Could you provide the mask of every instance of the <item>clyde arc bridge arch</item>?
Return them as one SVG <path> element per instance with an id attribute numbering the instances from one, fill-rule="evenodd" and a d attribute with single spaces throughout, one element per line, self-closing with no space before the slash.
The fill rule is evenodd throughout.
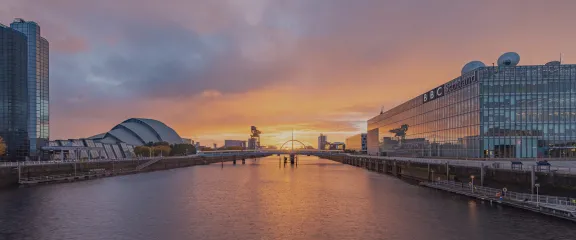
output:
<path id="1" fill-rule="evenodd" d="M 305 146 L 307 145 L 302 142 L 301 141 L 292 139 L 293 140 L 289 140 L 282 144 L 280 148 L 278 149 L 282 150 L 285 145 L 289 143 L 297 142 L 298 143 L 304 147 L 307 147 Z"/>

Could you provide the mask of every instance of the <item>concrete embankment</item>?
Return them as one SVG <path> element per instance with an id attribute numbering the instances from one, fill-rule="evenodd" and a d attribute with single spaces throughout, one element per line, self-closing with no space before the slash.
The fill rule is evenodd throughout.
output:
<path id="1" fill-rule="evenodd" d="M 340 155 L 329 155 L 323 157 L 335 161 L 356 166 L 361 167 L 374 171 L 393 175 L 400 178 L 409 179 L 420 181 L 443 180 L 450 180 L 468 183 L 471 179 L 471 175 L 475 176 L 474 185 L 484 186 L 488 187 L 501 189 L 506 188 L 511 191 L 528 193 L 532 193 L 533 189 L 531 187 L 535 183 L 541 184 L 539 190 L 541 194 L 558 196 L 576 198 L 576 175 L 556 172 L 552 171 L 542 171 L 532 172 L 524 170 L 501 169 L 495 168 L 454 165 L 403 161 L 362 156 L 346 155 L 342 154 Z"/>
<path id="2" fill-rule="evenodd" d="M 248 159 L 267 156 L 265 154 L 240 157 L 230 156 L 219 156 L 215 157 L 211 156 L 201 156 L 169 157 L 150 162 L 150 159 L 113 161 L 97 161 L 75 162 L 64 162 L 52 164 L 25 165 L 0 167 L 0 188 L 4 188 L 18 185 L 22 181 L 28 179 L 35 179 L 52 178 L 56 176 L 70 176 L 74 179 L 85 179 L 81 176 L 108 176 L 137 173 L 187 167 L 198 165 L 203 165 L 220 162 L 232 161 L 237 160 L 240 165 L 242 158 Z M 138 169 L 146 163 L 152 163 L 144 166 L 146 168 Z M 73 178 L 75 175 L 80 177 Z"/>

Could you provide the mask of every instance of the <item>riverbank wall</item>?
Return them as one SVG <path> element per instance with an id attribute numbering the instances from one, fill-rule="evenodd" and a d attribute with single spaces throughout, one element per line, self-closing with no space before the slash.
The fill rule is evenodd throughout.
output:
<path id="1" fill-rule="evenodd" d="M 236 161 L 241 164 L 242 159 L 247 159 L 258 158 L 268 156 L 265 154 L 255 154 L 253 155 L 240 157 L 236 156 L 197 156 L 167 157 L 154 160 L 148 159 L 142 159 L 107 161 L 63 162 L 58 163 L 29 165 L 23 164 L 16 166 L 6 166 L 0 167 L 0 188 L 4 188 L 16 186 L 20 183 L 22 179 L 32 179 L 45 177 L 48 178 L 54 176 L 81 176 L 99 172 L 108 173 L 101 176 L 108 176 L 146 172 L 179 168 L 223 162 Z"/>
<path id="2" fill-rule="evenodd" d="M 381 159 L 363 156 L 345 155 L 329 155 L 321 157 L 342 163 L 364 168 L 369 170 L 392 175 L 400 178 L 424 182 L 428 182 L 433 180 L 449 180 L 470 184 L 471 182 L 475 185 L 508 190 L 517 192 L 528 193 L 535 191 L 532 187 L 536 183 L 540 184 L 539 190 L 540 194 L 576 198 L 576 175 L 550 171 L 533 171 L 490 168 L 487 166 L 481 167 L 444 164 L 403 161 L 391 159 Z M 473 181 L 471 176 L 474 176 Z"/>

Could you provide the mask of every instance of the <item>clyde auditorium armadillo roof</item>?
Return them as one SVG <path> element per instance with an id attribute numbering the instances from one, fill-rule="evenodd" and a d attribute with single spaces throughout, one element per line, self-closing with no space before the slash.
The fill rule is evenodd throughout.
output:
<path id="1" fill-rule="evenodd" d="M 157 120 L 140 118 L 131 118 L 117 125 L 106 133 L 96 135 L 89 138 L 90 139 L 104 143 L 124 143 L 136 146 L 144 145 L 151 142 L 153 143 L 160 142 L 166 142 L 173 144 L 183 143 L 182 138 L 177 133 L 177 132 L 165 124 Z"/>

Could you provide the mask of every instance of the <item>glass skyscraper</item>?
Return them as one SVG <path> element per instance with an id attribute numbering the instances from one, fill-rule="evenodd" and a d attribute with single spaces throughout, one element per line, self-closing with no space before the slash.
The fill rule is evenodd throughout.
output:
<path id="1" fill-rule="evenodd" d="M 0 159 L 12 161 L 17 160 L 24 160 L 29 153 L 29 144 L 27 123 L 28 119 L 28 98 L 27 69 L 27 39 L 25 35 L 17 31 L 0 24 L 0 137 L 2 137 L 7 147 L 5 156 L 0 156 Z"/>
<path id="2" fill-rule="evenodd" d="M 30 156 L 35 157 L 39 156 L 42 147 L 47 146 L 49 137 L 49 45 L 47 40 L 40 36 L 40 28 L 37 23 L 16 18 L 10 27 L 26 35 L 28 51 L 27 66 L 28 101 L 29 105 L 28 110 L 28 119 L 27 124 L 29 140 Z"/>
<path id="3" fill-rule="evenodd" d="M 576 158 L 576 65 L 564 65 L 556 61 L 545 65 L 527 66 L 512 66 L 478 67 L 449 82 L 423 94 L 373 118 L 368 121 L 368 153 L 374 155 L 417 157 L 480 158 Z"/>

